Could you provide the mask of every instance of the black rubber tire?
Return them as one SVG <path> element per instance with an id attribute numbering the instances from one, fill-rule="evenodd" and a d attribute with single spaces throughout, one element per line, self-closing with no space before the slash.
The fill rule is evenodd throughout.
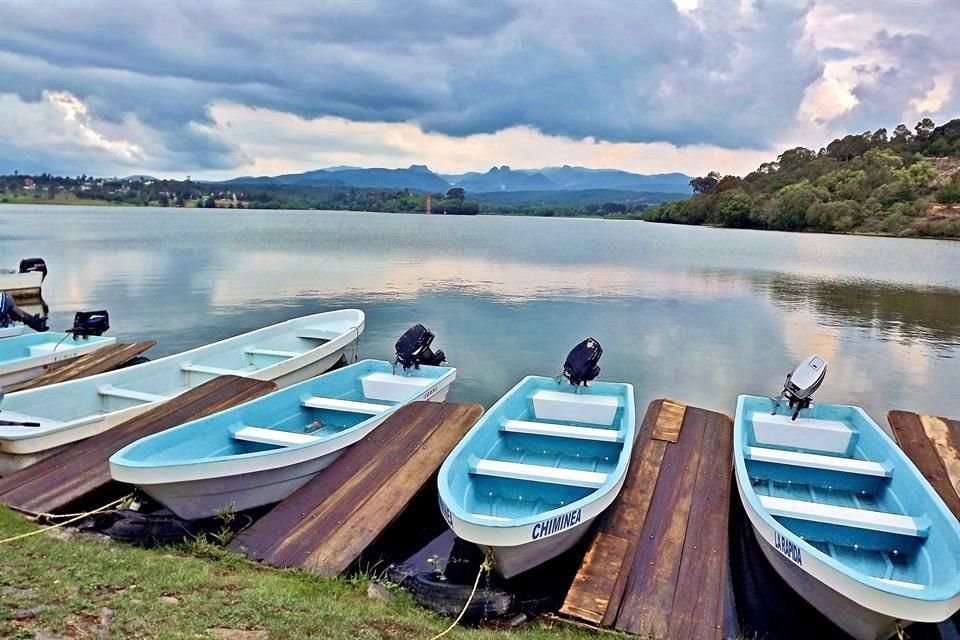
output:
<path id="1" fill-rule="evenodd" d="M 459 615 L 472 591 L 473 584 L 455 584 L 445 580 L 437 573 L 418 573 L 406 579 L 402 586 L 411 592 L 414 599 L 419 605 L 444 615 L 453 616 Z M 471 622 L 501 618 L 513 612 L 514 596 L 503 589 L 485 586 L 485 579 L 481 577 L 481 583 L 463 618 L 464 621 Z"/>

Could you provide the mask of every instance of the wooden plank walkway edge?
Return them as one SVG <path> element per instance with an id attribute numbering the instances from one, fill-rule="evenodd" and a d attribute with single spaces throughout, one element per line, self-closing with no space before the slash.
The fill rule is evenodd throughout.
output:
<path id="1" fill-rule="evenodd" d="M 723 638 L 732 622 L 728 613 L 732 602 L 729 574 L 728 530 L 732 474 L 732 420 L 727 416 L 670 400 L 656 400 L 649 404 L 638 434 L 628 475 L 618 498 L 603 515 L 578 572 L 560 610 L 560 615 L 577 622 L 660 638 Z"/>
<path id="2" fill-rule="evenodd" d="M 209 415 L 274 391 L 277 387 L 274 383 L 234 376 L 219 376 L 105 432 L 74 444 L 33 465 L 0 480 L 0 502 L 16 510 L 33 514 L 52 513 L 107 486 L 112 482 L 108 461 L 110 456 L 123 447 L 141 438 L 203 416 Z"/>
<path id="3" fill-rule="evenodd" d="M 482 407 L 475 404 L 416 402 L 401 408 L 368 436 L 350 448 L 330 466 L 236 537 L 228 548 L 271 565 L 281 567 L 297 567 L 331 577 L 345 574 L 377 540 L 381 533 L 397 520 L 411 501 L 435 476 L 444 459 L 483 413 Z"/>
<path id="4" fill-rule="evenodd" d="M 960 421 L 951 419 L 895 410 L 888 413 L 888 421 L 899 445 L 937 492 L 954 515 L 960 518 Z"/>

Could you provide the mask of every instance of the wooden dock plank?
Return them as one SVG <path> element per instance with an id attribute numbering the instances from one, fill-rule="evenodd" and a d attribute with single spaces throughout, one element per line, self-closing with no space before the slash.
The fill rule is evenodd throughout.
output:
<path id="1" fill-rule="evenodd" d="M 701 452 L 699 469 L 693 493 L 693 498 L 672 610 L 668 638 L 722 638 L 724 593 L 728 581 L 727 569 L 728 528 L 725 518 L 720 524 L 715 521 L 714 514 L 726 512 L 729 504 L 731 486 L 730 469 L 732 458 L 732 424 L 719 414 L 709 414 Z"/>
<path id="2" fill-rule="evenodd" d="M 888 415 L 888 421 L 900 446 L 938 493 L 955 516 L 960 517 L 960 478 L 956 478 L 956 471 L 960 466 L 960 458 L 957 453 L 960 449 L 960 422 L 944 418 L 934 418 L 904 411 L 890 411 Z M 933 436 L 928 433 L 928 427 Z"/>
<path id="3" fill-rule="evenodd" d="M 11 393 L 90 376 L 113 370 L 120 367 L 156 345 L 156 341 L 145 341 L 130 343 L 120 343 L 101 348 L 56 367 L 35 378 L 8 386 L 3 389 L 7 393 Z"/>
<path id="4" fill-rule="evenodd" d="M 401 408 L 369 436 L 351 448 L 328 468 L 239 535 L 230 545 L 232 549 L 275 566 L 298 567 L 331 576 L 343 574 L 397 517 L 420 490 L 430 481 L 447 455 L 484 411 L 479 405 L 418 402 Z"/>
<path id="5" fill-rule="evenodd" d="M 560 611 L 560 615 L 630 633 L 640 633 L 662 638 L 721 638 L 731 606 L 728 541 L 729 504 L 732 475 L 732 420 L 724 415 L 670 401 L 656 400 L 650 404 L 639 431 L 631 466 L 621 494 L 605 513 Z M 676 442 L 664 438 L 676 434 Z"/>
<path id="6" fill-rule="evenodd" d="M 615 624 L 618 630 L 660 638 L 667 636 L 688 522 L 705 430 L 705 420 L 700 412 L 687 411 L 682 434 L 676 445 L 669 447 L 664 456 L 653 497 L 634 558 L 623 602 Z"/>
<path id="7" fill-rule="evenodd" d="M 275 383 L 234 376 L 221 376 L 190 390 L 103 433 L 77 443 L 34 465 L 0 480 L 0 502 L 18 510 L 30 513 L 51 513 L 111 483 L 108 461 L 110 456 L 121 448 L 143 437 L 162 431 L 190 420 L 209 415 L 276 390 Z"/>

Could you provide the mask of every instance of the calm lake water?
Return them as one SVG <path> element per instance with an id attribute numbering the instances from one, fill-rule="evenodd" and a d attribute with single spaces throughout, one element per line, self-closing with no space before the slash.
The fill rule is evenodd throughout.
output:
<path id="1" fill-rule="evenodd" d="M 525 374 L 558 374 L 569 348 L 587 336 L 595 336 L 604 347 L 601 378 L 634 383 L 640 412 L 651 398 L 666 396 L 732 414 L 738 393 L 776 394 L 788 369 L 814 351 L 830 361 L 820 400 L 861 404 L 881 425 L 893 407 L 960 417 L 960 242 L 796 234 L 673 226 L 627 221 L 500 217 L 453 217 L 346 212 L 214 211 L 0 205 L 0 267 L 14 267 L 21 257 L 44 256 L 51 271 L 43 289 L 55 330 L 69 326 L 74 310 L 105 307 L 111 312 L 112 334 L 122 339 L 157 339 L 158 345 L 148 355 L 158 357 L 297 316 L 344 307 L 358 307 L 367 313 L 367 328 L 360 342 L 360 357 L 392 358 L 395 338 L 417 321 L 431 328 L 459 374 L 450 398 L 489 405 Z"/>

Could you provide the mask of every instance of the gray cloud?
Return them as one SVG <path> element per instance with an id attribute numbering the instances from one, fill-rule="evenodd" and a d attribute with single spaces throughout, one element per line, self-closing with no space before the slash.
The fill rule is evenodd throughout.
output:
<path id="1" fill-rule="evenodd" d="M 821 76 L 826 63 L 856 56 L 843 42 L 816 52 L 804 39 L 811 3 L 757 0 L 744 12 L 734 0 L 709 0 L 691 13 L 680 12 L 671 0 L 566 2 L 497 0 L 487 2 L 355 0 L 319 4 L 277 1 L 257 3 L 236 1 L 143 3 L 95 2 L 0 3 L 0 91 L 36 103 L 46 91 L 67 91 L 80 99 L 98 122 L 120 124 L 132 117 L 156 133 L 150 160 L 158 169 L 172 168 L 219 169 L 237 165 L 244 158 L 223 136 L 211 137 L 201 125 L 209 123 L 208 105 L 220 100 L 311 117 L 332 116 L 367 122 L 415 122 L 427 130 L 461 137 L 525 124 L 551 135 L 617 141 L 715 145 L 726 148 L 766 149 L 777 143 L 794 124 L 807 88 Z M 844 125 L 867 121 L 888 125 L 920 91 L 928 90 L 938 57 L 943 58 L 943 21 L 935 18 L 935 0 L 909 19 L 920 26 L 916 35 L 877 33 L 873 42 L 897 61 L 882 82 L 863 82 L 853 90 L 861 104 L 845 116 Z M 884 19 L 902 9 L 880 1 L 870 10 Z M 835 0 L 841 10 L 857 11 L 859 6 Z"/>

